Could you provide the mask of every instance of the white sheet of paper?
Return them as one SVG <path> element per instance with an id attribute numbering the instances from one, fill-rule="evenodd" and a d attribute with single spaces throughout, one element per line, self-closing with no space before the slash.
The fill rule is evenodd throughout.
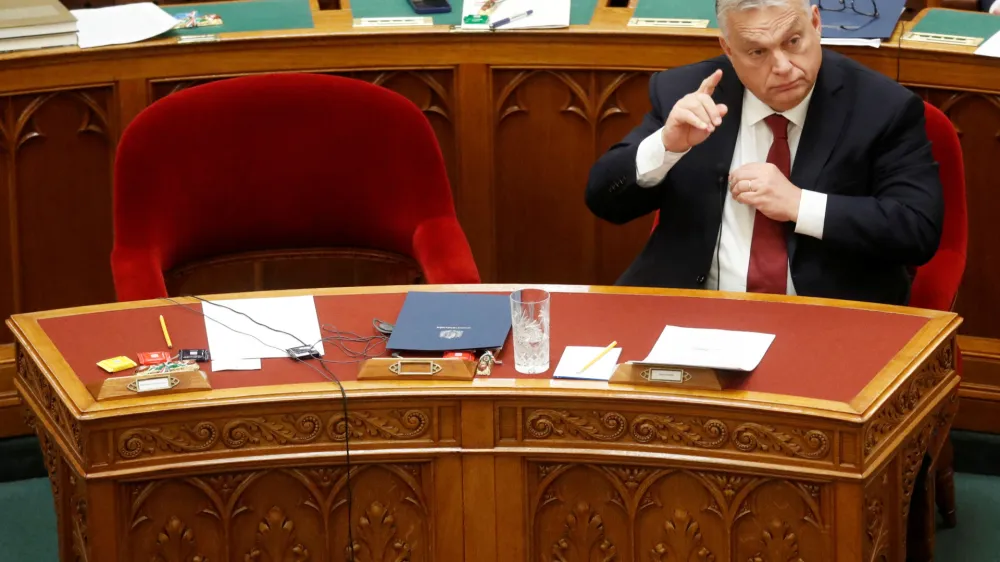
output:
<path id="1" fill-rule="evenodd" d="M 1000 32 L 998 32 L 985 41 L 976 49 L 975 54 L 977 55 L 1000 58 Z"/>
<path id="2" fill-rule="evenodd" d="M 211 362 L 213 372 L 232 370 L 260 370 L 262 366 L 260 358 L 251 358 L 249 359 L 234 359 L 214 360 Z"/>
<path id="3" fill-rule="evenodd" d="M 170 30 L 177 24 L 177 20 L 172 16 L 153 3 L 145 2 L 100 8 L 74 10 L 70 11 L 78 19 L 78 44 L 80 48 L 90 48 L 111 45 L 134 43 L 153 38 Z"/>
<path id="4" fill-rule="evenodd" d="M 324 351 L 320 327 L 313 297 L 308 295 L 297 297 L 283 297 L 221 300 L 202 303 L 211 358 L 215 361 L 288 357 L 285 350 L 305 344 L 312 345 L 322 355 Z M 268 327 L 291 334 L 295 337 L 268 329 Z M 250 318 L 263 325 L 255 324 Z M 233 311 L 242 312 L 245 316 Z M 223 306 L 215 306 L 216 302 Z"/>
<path id="5" fill-rule="evenodd" d="M 821 45 L 838 46 L 863 46 L 875 48 L 880 48 L 882 41 L 877 38 L 873 39 L 853 38 L 821 38 Z"/>
<path id="6" fill-rule="evenodd" d="M 524 29 L 557 28 L 569 27 L 571 4 L 570 0 L 502 0 L 490 16 L 490 23 L 497 22 L 508 17 L 524 13 L 530 10 L 534 11 L 531 15 L 497 28 L 497 31 Z M 489 30 L 489 24 L 464 24 L 464 17 L 468 15 L 477 15 L 485 0 L 467 0 L 463 5 L 463 23 L 459 26 L 463 30 Z"/>
<path id="7" fill-rule="evenodd" d="M 757 367 L 775 338 L 774 334 L 707 329 L 682 328 L 668 325 L 664 329 L 651 351 L 642 363 L 710 368 L 741 371 L 752 371 Z"/>
<path id="8" fill-rule="evenodd" d="M 609 380 L 615 369 L 622 350 L 621 348 L 614 348 L 584 372 L 580 373 L 581 369 L 602 352 L 604 348 L 600 347 L 576 346 L 567 346 L 552 377 L 559 378 L 593 380 L 605 381 Z"/>

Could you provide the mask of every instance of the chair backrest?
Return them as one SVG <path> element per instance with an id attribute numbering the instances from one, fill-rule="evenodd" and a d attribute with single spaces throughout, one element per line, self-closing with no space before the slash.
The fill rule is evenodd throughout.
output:
<path id="1" fill-rule="evenodd" d="M 911 292 L 910 306 L 941 310 L 949 310 L 953 307 L 966 263 L 968 239 L 968 225 L 964 165 L 961 145 L 957 134 L 949 118 L 933 105 L 925 102 L 925 128 L 932 145 L 933 155 L 939 166 L 939 175 L 943 188 L 945 212 L 941 243 L 937 252 L 930 262 L 917 268 Z M 654 214 L 652 230 L 658 225 L 659 211 Z"/>
<path id="2" fill-rule="evenodd" d="M 939 166 L 939 175 L 943 187 L 944 205 L 944 219 L 941 242 L 932 260 L 917 269 L 911 291 L 910 306 L 940 310 L 949 310 L 953 307 L 966 265 L 968 238 L 968 223 L 964 163 L 961 144 L 956 131 L 949 118 L 937 108 L 925 102 L 926 131 L 932 145 L 933 155 Z"/>
<path id="3" fill-rule="evenodd" d="M 150 266 L 161 272 L 195 261 L 247 251 L 343 247 L 374 249 L 412 257 L 414 232 L 427 220 L 456 216 L 443 159 L 431 126 L 418 107 L 397 93 L 359 80 L 322 75 L 289 73 L 251 76 L 213 82 L 177 92 L 154 103 L 133 120 L 120 139 L 115 166 L 114 195 L 115 240 L 112 261 L 116 283 L 132 269 Z"/>

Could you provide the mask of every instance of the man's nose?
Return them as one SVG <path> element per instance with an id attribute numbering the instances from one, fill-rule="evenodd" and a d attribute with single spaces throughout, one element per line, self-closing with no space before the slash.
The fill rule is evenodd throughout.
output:
<path id="1" fill-rule="evenodd" d="M 775 52 L 772 70 L 775 74 L 787 74 L 792 69 L 792 65 L 789 59 L 784 52 L 779 50 Z"/>

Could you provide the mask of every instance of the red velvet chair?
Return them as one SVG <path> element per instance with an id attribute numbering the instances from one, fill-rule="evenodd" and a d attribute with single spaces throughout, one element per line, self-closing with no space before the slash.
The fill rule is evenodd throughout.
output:
<path id="1" fill-rule="evenodd" d="M 966 265 L 968 238 L 968 224 L 963 154 L 957 133 L 948 117 L 933 105 L 925 103 L 926 131 L 931 142 L 934 156 L 939 165 L 939 173 L 943 188 L 945 207 L 944 226 L 940 246 L 931 261 L 917 269 L 912 287 L 910 305 L 916 307 L 947 311 L 953 310 Z M 936 502 L 946 525 L 950 527 L 956 525 L 956 515 L 952 443 L 947 437 L 934 470 Z M 961 353 L 956 355 L 956 370 L 961 374 Z"/>
<path id="2" fill-rule="evenodd" d="M 114 181 L 114 244 L 111 260 L 118 300 L 150 299 L 169 295 L 164 274 L 191 263 L 256 252 L 303 251 L 344 248 L 378 259 L 393 255 L 419 267 L 427 283 L 479 283 L 479 275 L 467 240 L 457 220 L 443 159 L 431 126 L 418 107 L 397 93 L 359 80 L 312 74 L 269 74 L 218 81 L 180 91 L 152 104 L 127 127 L 118 145 Z"/>

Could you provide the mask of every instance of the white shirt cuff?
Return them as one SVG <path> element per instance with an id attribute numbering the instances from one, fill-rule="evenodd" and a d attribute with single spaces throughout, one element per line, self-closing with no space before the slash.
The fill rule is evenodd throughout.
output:
<path id="1" fill-rule="evenodd" d="M 1000 13 L 1000 0 L 995 0 L 991 6 L 989 10 L 989 13 L 994 14 Z"/>
<path id="2" fill-rule="evenodd" d="M 685 153 L 676 153 L 667 151 L 663 145 L 661 128 L 640 142 L 636 158 L 637 184 L 641 187 L 652 187 L 662 182 L 671 169 Z"/>
<path id="3" fill-rule="evenodd" d="M 827 194 L 814 191 L 802 190 L 798 212 L 798 218 L 795 228 L 795 233 L 809 236 L 822 240 L 825 221 L 825 214 L 827 206 Z"/>

